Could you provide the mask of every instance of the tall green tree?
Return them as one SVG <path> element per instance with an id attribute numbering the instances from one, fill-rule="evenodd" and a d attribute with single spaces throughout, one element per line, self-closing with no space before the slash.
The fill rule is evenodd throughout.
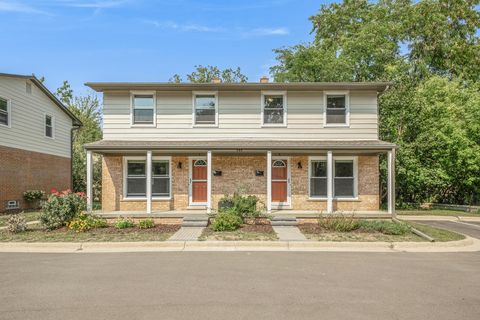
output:
<path id="1" fill-rule="evenodd" d="M 443 201 L 447 202 L 468 203 L 479 199 L 480 186 L 477 155 L 479 150 L 478 127 L 480 60 L 479 36 L 480 18 L 477 8 L 479 1 L 473 0 L 460 1 L 438 0 L 411 1 L 407 0 L 382 0 L 375 2 L 364 0 L 346 0 L 341 3 L 322 6 L 317 14 L 310 18 L 315 36 L 312 42 L 275 50 L 278 64 L 270 69 L 276 81 L 393 81 L 393 86 L 379 98 L 380 114 L 380 138 L 397 143 L 399 147 L 397 161 L 397 198 L 399 202 Z M 385 170 L 384 160 L 381 167 Z"/>
<path id="2" fill-rule="evenodd" d="M 187 80 L 192 83 L 210 83 L 215 79 L 219 79 L 223 82 L 228 83 L 243 83 L 248 81 L 248 78 L 242 73 L 240 68 L 238 67 L 235 69 L 229 68 L 223 69 L 223 70 L 215 66 L 209 66 L 196 65 L 194 71 L 186 75 Z M 169 81 L 175 83 L 179 83 L 183 82 L 182 76 L 176 74 L 171 77 Z"/>
<path id="3" fill-rule="evenodd" d="M 73 155 L 72 164 L 73 170 L 72 174 L 74 191 L 86 191 L 86 153 L 84 149 L 84 144 L 97 141 L 102 139 L 100 102 L 97 97 L 93 95 L 79 96 L 75 96 L 73 91 L 68 81 L 64 81 L 63 85 L 56 90 L 56 95 L 69 109 L 74 115 L 82 121 L 83 125 L 80 129 L 74 131 L 73 144 Z M 101 194 L 101 158 L 98 156 L 94 156 L 94 169 L 93 182 L 94 198 L 99 201 Z"/>

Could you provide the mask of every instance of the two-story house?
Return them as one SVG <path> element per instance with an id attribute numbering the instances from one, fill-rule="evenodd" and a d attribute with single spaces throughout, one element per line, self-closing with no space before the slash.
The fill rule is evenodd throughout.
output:
<path id="1" fill-rule="evenodd" d="M 52 188 L 62 190 L 71 188 L 72 129 L 80 127 L 81 123 L 35 76 L 29 76 L 0 73 L 0 212 L 28 208 L 28 204 L 23 200 L 23 193 L 28 190 L 41 190 L 49 193 Z"/>
<path id="2" fill-rule="evenodd" d="M 377 96 L 387 88 L 387 83 L 271 83 L 264 77 L 257 83 L 221 83 L 217 81 L 205 84 L 183 83 L 87 83 L 86 85 L 103 94 L 103 140 L 86 145 L 89 206 L 91 209 L 92 153 L 103 154 L 102 207 L 104 212 L 125 211 L 144 212 L 187 212 L 191 209 L 201 209 L 207 212 L 217 208 L 219 199 L 225 195 L 240 192 L 258 196 L 269 212 L 280 210 L 325 212 L 378 211 L 380 206 L 379 191 L 379 154 L 388 152 L 389 212 L 394 214 L 394 166 L 395 144 L 379 141 Z"/>

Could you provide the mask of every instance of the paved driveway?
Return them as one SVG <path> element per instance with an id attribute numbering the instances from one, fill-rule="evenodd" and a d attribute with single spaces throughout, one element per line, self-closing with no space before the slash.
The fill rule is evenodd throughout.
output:
<path id="1" fill-rule="evenodd" d="M 416 223 L 423 224 L 427 224 L 431 226 L 436 227 L 442 228 L 464 234 L 480 239 L 480 223 L 478 222 L 463 221 L 459 222 L 449 221 L 415 221 Z M 479 317 L 480 319 L 480 314 Z"/>
<path id="2" fill-rule="evenodd" d="M 480 319 L 480 253 L 449 253 L 439 254 L 411 253 L 375 253 L 229 252 L 178 252 L 174 253 L 44 254 L 0 254 L 0 319 L 219 319 L 436 319 Z"/>

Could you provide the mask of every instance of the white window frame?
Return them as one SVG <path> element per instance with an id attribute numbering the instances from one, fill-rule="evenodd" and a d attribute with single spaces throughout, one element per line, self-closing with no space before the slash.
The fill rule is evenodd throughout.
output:
<path id="1" fill-rule="evenodd" d="M 261 91 L 261 127 L 287 127 L 287 118 L 288 114 L 287 101 L 287 91 Z M 270 95 L 282 95 L 283 97 L 283 112 L 284 110 L 283 119 L 283 123 L 273 124 L 268 123 L 264 123 L 264 116 L 265 100 L 265 96 L 269 96 Z"/>
<path id="2" fill-rule="evenodd" d="M 122 189 L 123 201 L 146 201 L 148 197 L 127 197 L 127 188 L 128 166 L 128 161 L 133 160 L 133 161 L 138 160 L 147 161 L 147 156 L 123 156 L 123 184 Z M 152 200 L 172 200 L 172 165 L 171 156 L 152 156 L 152 161 L 163 160 L 169 160 L 169 196 L 152 196 Z M 152 176 L 152 182 L 153 180 L 153 174 Z"/>
<path id="3" fill-rule="evenodd" d="M 11 128 L 11 118 L 12 120 L 11 113 L 12 108 L 11 105 L 11 99 L 5 98 L 7 97 L 0 96 L 0 98 L 7 101 L 7 120 L 8 124 L 7 125 L 3 124 L 0 123 L 0 127 L 9 128 Z"/>
<path id="4" fill-rule="evenodd" d="M 353 201 L 358 200 L 358 156 L 333 156 L 333 167 L 332 176 L 333 186 L 332 191 L 334 194 L 335 186 L 335 161 L 340 160 L 344 160 L 353 161 L 354 186 L 354 197 L 337 197 L 334 195 L 333 199 L 341 201 Z M 326 201 L 327 197 L 312 196 L 310 187 L 311 181 L 311 162 L 316 160 L 319 161 L 327 161 L 327 156 L 309 156 L 308 165 L 308 192 L 309 200 L 315 200 Z"/>
<path id="5" fill-rule="evenodd" d="M 156 91 L 130 91 L 130 126 L 133 127 L 156 127 L 157 121 L 157 108 Z M 153 123 L 151 124 L 135 124 L 134 121 L 134 96 L 136 95 L 152 95 L 153 97 Z M 142 108 L 145 109 L 151 109 L 149 108 Z"/>
<path id="6" fill-rule="evenodd" d="M 53 115 L 46 113 L 44 113 L 44 121 L 43 123 L 44 137 L 50 139 L 55 139 L 55 118 Z M 47 127 L 46 122 L 47 116 L 51 118 L 52 126 L 52 136 L 47 136 L 46 129 Z"/>
<path id="7" fill-rule="evenodd" d="M 350 91 L 348 90 L 345 90 L 341 91 L 324 91 L 323 94 L 323 121 L 324 127 L 350 127 Z M 346 111 L 345 117 L 346 121 L 344 124 L 338 123 L 331 124 L 327 123 L 327 96 L 329 95 L 344 95 L 345 97 L 345 109 L 346 107 L 345 113 Z"/>
<path id="8" fill-rule="evenodd" d="M 192 91 L 192 127 L 218 127 L 219 123 L 219 118 L 218 91 Z M 215 123 L 213 124 L 196 124 L 196 96 L 199 95 L 214 95 L 215 99 Z"/>

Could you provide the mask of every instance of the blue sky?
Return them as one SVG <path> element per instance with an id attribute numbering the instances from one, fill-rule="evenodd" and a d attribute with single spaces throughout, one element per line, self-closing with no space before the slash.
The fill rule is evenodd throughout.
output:
<path id="1" fill-rule="evenodd" d="M 3 44 L 0 54 L 0 72 L 27 74 L 34 73 L 38 76 L 45 76 L 47 86 L 54 91 L 65 80 L 69 80 L 77 94 L 89 92 L 82 84 L 88 81 L 167 81 L 175 72 L 183 75 L 193 70 L 195 64 L 216 65 L 222 68 L 240 66 L 250 81 L 257 81 L 260 76 L 268 73 L 268 69 L 275 61 L 272 49 L 311 40 L 311 24 L 308 18 L 319 10 L 321 4 L 332 1 L 295 0 L 88 0 L 0 0 L 0 38 Z"/>

